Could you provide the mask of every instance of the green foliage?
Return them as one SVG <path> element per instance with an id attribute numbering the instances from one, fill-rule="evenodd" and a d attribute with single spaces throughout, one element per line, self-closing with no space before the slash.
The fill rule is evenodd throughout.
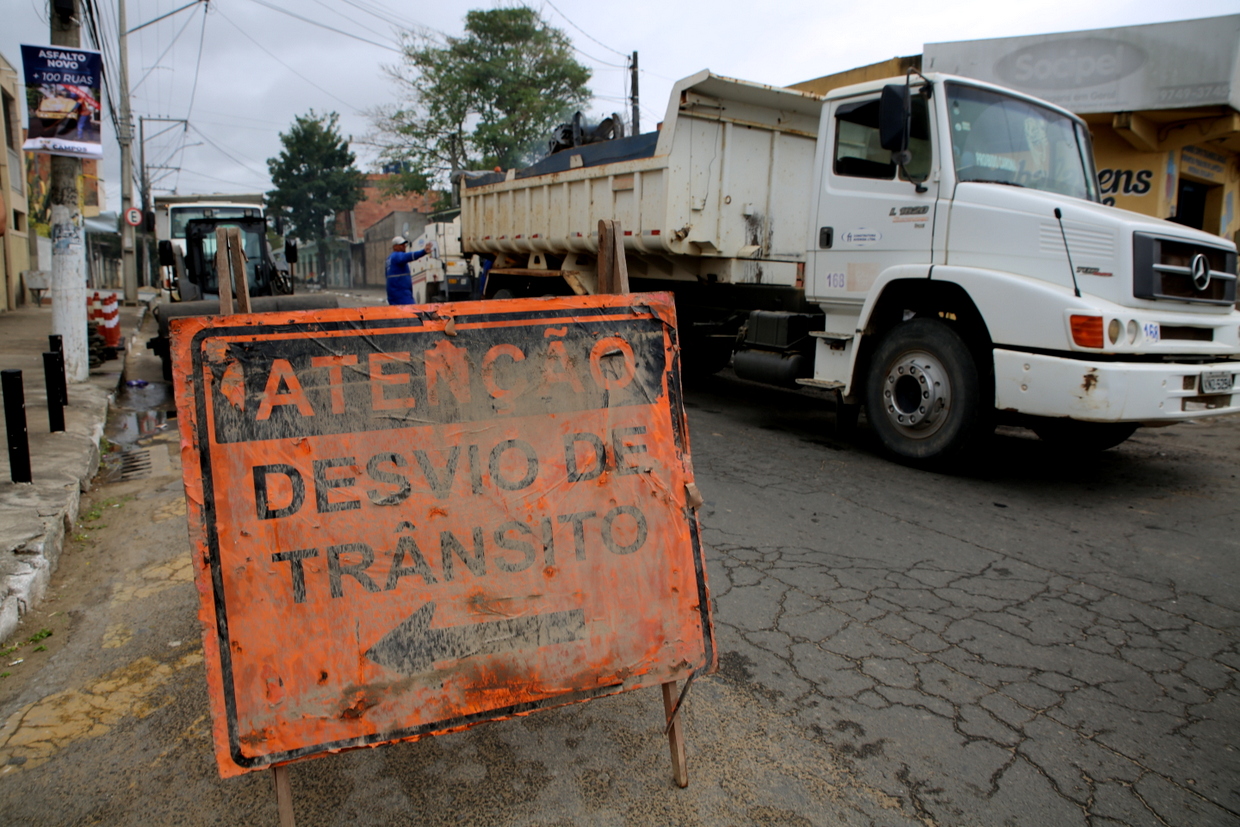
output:
<path id="1" fill-rule="evenodd" d="M 371 113 L 375 132 L 372 138 L 385 161 L 402 163 L 406 170 L 395 183 L 406 191 L 422 191 L 447 184 L 451 173 L 468 168 L 509 168 L 524 165 L 542 154 L 553 129 L 589 101 L 590 70 L 573 59 L 571 40 L 530 8 L 520 7 L 467 12 L 464 35 L 441 46 L 427 40 L 406 40 L 402 64 L 387 70 L 400 89 L 401 103 Z"/>
<path id="2" fill-rule="evenodd" d="M 0 658 L 7 658 L 11 656 L 22 647 L 28 645 L 38 643 L 53 635 L 53 631 L 44 627 L 38 632 L 32 635 L 26 640 L 0 650 Z M 33 649 L 33 651 L 46 651 L 46 646 L 40 645 Z"/>
<path id="3" fill-rule="evenodd" d="M 284 148 L 277 157 L 268 159 L 268 167 L 275 188 L 267 194 L 271 210 L 283 216 L 292 229 L 292 234 L 305 240 L 322 240 L 327 236 L 327 222 L 338 212 L 350 210 L 361 198 L 365 178 L 354 165 L 356 158 L 349 148 L 349 140 L 339 134 L 337 112 L 317 116 L 312 109 L 308 115 L 296 117 L 288 132 L 279 134 Z"/>

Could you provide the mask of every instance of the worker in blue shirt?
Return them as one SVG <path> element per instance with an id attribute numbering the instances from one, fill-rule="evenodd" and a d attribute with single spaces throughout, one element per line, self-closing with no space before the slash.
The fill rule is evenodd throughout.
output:
<path id="1" fill-rule="evenodd" d="M 389 305 L 405 305 L 414 304 L 411 273 L 408 263 L 432 252 L 433 246 L 428 242 L 422 250 L 411 253 L 406 252 L 408 243 L 404 237 L 398 235 L 392 240 L 393 251 L 387 259 L 386 270 L 387 300 Z"/>

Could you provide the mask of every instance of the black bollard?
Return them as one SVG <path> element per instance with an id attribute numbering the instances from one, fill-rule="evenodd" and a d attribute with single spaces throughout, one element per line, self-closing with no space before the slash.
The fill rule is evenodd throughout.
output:
<path id="1" fill-rule="evenodd" d="M 63 340 L 61 335 L 55 334 L 49 334 L 48 338 L 49 342 L 49 350 L 59 355 L 60 359 L 60 369 L 57 375 L 57 387 L 60 400 L 62 406 L 68 406 L 67 387 L 67 381 L 64 370 L 64 363 Z M 48 388 L 52 387 L 49 383 Z"/>
<path id="2" fill-rule="evenodd" d="M 31 483 L 31 471 L 22 379 L 22 370 L 7 369 L 0 372 L 0 391 L 3 395 L 9 455 L 11 480 L 15 483 Z"/>
<path id="3" fill-rule="evenodd" d="M 61 354 L 54 352 L 44 352 L 43 357 L 48 413 L 49 431 L 53 433 L 65 431 L 64 407 L 62 401 L 59 388 L 59 383 L 64 374 L 63 359 Z"/>

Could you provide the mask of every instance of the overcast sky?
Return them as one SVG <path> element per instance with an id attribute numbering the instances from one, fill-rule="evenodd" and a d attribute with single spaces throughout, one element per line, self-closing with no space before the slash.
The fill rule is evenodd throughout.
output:
<path id="1" fill-rule="evenodd" d="M 514 4 L 482 0 L 476 3 L 411 3 L 398 0 L 209 0 L 136 32 L 129 37 L 129 60 L 135 130 L 138 116 L 188 119 L 190 126 L 147 121 L 146 150 L 155 192 L 252 192 L 270 189 L 266 160 L 281 151 L 278 134 L 308 110 L 340 112 L 342 131 L 358 140 L 370 130 L 365 110 L 395 100 L 396 89 L 382 69 L 401 60 L 397 47 L 400 29 L 459 37 L 466 10 Z M 897 56 L 921 53 L 925 43 L 1112 27 L 1235 14 L 1236 0 L 1123 0 L 1092 2 L 1065 0 L 1007 3 L 984 0 L 891 3 L 796 0 L 762 4 L 732 0 L 635 1 L 608 4 L 590 0 L 545 0 L 530 4 L 571 37 L 581 62 L 592 68 L 593 114 L 624 111 L 628 89 L 624 55 L 639 51 L 641 116 L 644 132 L 662 118 L 673 81 L 705 68 L 726 75 L 774 85 L 785 85 Z M 0 52 L 21 72 L 20 44 L 48 44 L 47 0 L 0 0 Z M 181 7 L 191 0 L 125 0 L 130 30 Z M 106 125 L 104 170 L 108 209 L 119 209 L 119 163 L 115 135 Z M 117 0 L 96 0 L 115 55 Z M 370 172 L 373 156 L 355 140 L 360 167 Z"/>

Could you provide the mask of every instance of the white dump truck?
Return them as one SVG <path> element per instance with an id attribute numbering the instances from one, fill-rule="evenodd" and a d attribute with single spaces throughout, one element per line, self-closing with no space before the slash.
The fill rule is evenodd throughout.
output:
<path id="1" fill-rule="evenodd" d="M 948 461 L 975 445 L 1001 420 L 1029 426 L 1044 439 L 1084 450 L 1112 447 L 1139 427 L 1240 412 L 1240 314 L 1236 310 L 1236 246 L 1217 236 L 1100 204 L 1088 127 L 1070 112 L 1011 90 L 960 77 L 930 74 L 848 86 L 820 96 L 729 79 L 703 71 L 676 84 L 659 132 L 559 151 L 528 169 L 465 178 L 461 193 L 463 249 L 492 259 L 487 296 L 594 291 L 598 220 L 615 218 L 622 227 L 632 289 L 674 291 L 687 369 L 718 370 L 730 355 L 735 373 L 749 380 L 836 390 L 844 413 L 862 404 L 885 449 L 902 460 L 929 464 Z"/>
<path id="2" fill-rule="evenodd" d="M 459 214 L 450 221 L 433 221 L 425 226 L 420 236 L 412 242 L 409 249 L 420 250 L 429 242 L 433 248 L 432 254 L 413 261 L 410 265 L 416 305 L 428 301 L 443 301 L 466 300 L 472 298 L 477 264 L 462 254 Z"/>

